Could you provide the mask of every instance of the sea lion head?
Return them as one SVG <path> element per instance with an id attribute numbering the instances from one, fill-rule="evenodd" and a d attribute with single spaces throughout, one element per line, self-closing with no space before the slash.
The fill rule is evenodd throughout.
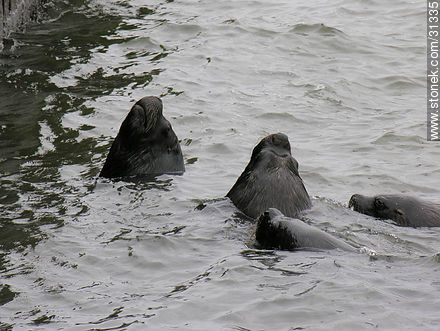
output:
<path id="1" fill-rule="evenodd" d="M 399 225 L 407 225 L 408 219 L 405 210 L 404 203 L 402 203 L 404 198 L 402 197 L 390 195 L 381 195 L 370 197 L 365 196 L 360 194 L 354 194 L 350 199 L 348 204 L 349 208 L 353 208 L 353 210 L 373 217 L 384 219 L 388 219 L 396 221 Z M 409 199 L 406 201 L 410 201 Z"/>
<path id="2" fill-rule="evenodd" d="M 113 143 L 102 170 L 100 176 L 111 178 L 116 177 L 139 175 L 158 175 L 166 173 L 176 174 L 180 174 L 184 172 L 183 157 L 178 139 L 172 128 L 171 124 L 163 115 L 163 110 L 162 101 L 158 98 L 153 96 L 149 96 L 141 99 L 135 103 L 121 125 L 119 132 Z"/>
<path id="3" fill-rule="evenodd" d="M 289 231 L 285 228 L 280 220 L 282 220 L 284 215 L 278 210 L 274 208 L 270 208 L 261 214 L 257 221 L 256 238 L 257 242 L 261 247 L 273 249 L 284 249 L 291 250 L 297 248 L 299 246 L 293 232 Z"/>
<path id="4" fill-rule="evenodd" d="M 254 148 L 252 153 L 251 160 L 257 158 L 258 154 L 266 152 L 272 153 L 280 157 L 287 157 L 291 155 L 291 149 L 290 144 L 288 138 L 285 134 L 281 133 L 277 133 L 275 134 L 271 134 L 263 138 Z"/>
<path id="5" fill-rule="evenodd" d="M 287 136 L 281 132 L 264 137 L 254 148 L 249 162 L 245 169 L 227 195 L 238 208 L 247 215 L 253 218 L 256 218 L 269 208 L 278 208 L 285 216 L 295 217 L 302 210 L 309 208 L 311 205 L 310 199 L 298 171 L 298 162 L 292 157 L 290 144 Z"/>

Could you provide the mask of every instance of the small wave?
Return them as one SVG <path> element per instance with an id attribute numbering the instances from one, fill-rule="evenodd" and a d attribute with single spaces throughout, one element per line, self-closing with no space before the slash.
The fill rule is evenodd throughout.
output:
<path id="1" fill-rule="evenodd" d="M 135 50 L 140 49 L 140 51 L 144 51 L 144 52 L 148 50 L 151 51 L 157 51 L 164 50 L 160 47 L 160 43 L 159 43 L 151 38 L 146 36 L 141 36 L 143 37 L 131 38 L 127 39 L 127 41 L 125 41 L 124 45 L 127 49 L 131 49 Z"/>
<path id="2" fill-rule="evenodd" d="M 310 121 L 295 116 L 289 113 L 285 112 L 266 112 L 262 114 L 255 117 L 265 120 L 279 120 L 292 122 L 297 123 L 309 123 Z"/>
<path id="3" fill-rule="evenodd" d="M 137 16 L 139 17 L 143 17 L 155 14 L 155 10 L 145 6 L 146 7 L 140 7 L 137 12 Z"/>
<path id="4" fill-rule="evenodd" d="M 411 144 L 411 145 L 415 143 L 420 144 L 425 144 L 425 140 L 421 137 L 416 135 L 399 135 L 392 132 L 387 132 L 372 142 L 372 144 L 379 145 L 388 145 L 391 143 L 396 143 L 402 146 L 406 146 L 406 144 Z"/>
<path id="5" fill-rule="evenodd" d="M 327 26 L 323 23 L 309 24 L 300 23 L 293 26 L 293 28 L 288 32 L 299 33 L 297 34 L 307 35 L 315 33 L 325 36 L 334 36 L 339 35 L 341 36 L 346 34 L 340 30 L 339 29 Z"/>
<path id="6" fill-rule="evenodd" d="M 165 30 L 161 33 L 166 33 L 169 35 L 174 35 L 182 37 L 182 36 L 186 35 L 190 38 L 192 38 L 198 35 L 202 32 L 202 27 L 196 24 L 182 23 L 180 24 L 168 22 L 167 24 L 163 26 L 163 30 Z"/>
<path id="7" fill-rule="evenodd" d="M 413 89 L 416 87 L 423 87 L 424 85 L 414 80 L 402 75 L 392 75 L 390 76 L 385 76 L 380 78 L 374 79 L 373 80 L 374 83 L 377 84 L 384 86 L 385 89 L 396 90 L 398 90 L 400 93 L 402 89 Z"/>

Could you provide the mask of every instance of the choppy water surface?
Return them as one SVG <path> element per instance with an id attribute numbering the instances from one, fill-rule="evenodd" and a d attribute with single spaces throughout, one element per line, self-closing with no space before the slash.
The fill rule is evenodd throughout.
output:
<path id="1" fill-rule="evenodd" d="M 95 330 L 150 329 L 209 330 L 220 329 L 252 330 L 327 329 L 439 329 L 440 229 L 402 228 L 347 210 L 350 194 L 404 193 L 439 202 L 440 144 L 425 142 L 425 2 L 408 1 L 235 1 L 231 2 L 211 1 L 82 1 L 56 2 L 41 25 L 30 25 L 25 33 L 12 35 L 0 57 L 0 213 L 1 328 L 18 330 L 41 329 Z M 253 245 L 252 224 L 238 215 L 229 200 L 223 198 L 247 164 L 252 148 L 266 133 L 283 132 L 289 136 L 303 179 L 315 205 L 304 220 L 359 248 L 359 253 L 307 251 L 290 252 L 257 250 Z M 184 176 L 162 176 L 154 183 L 112 181 L 96 179 L 111 144 L 131 104 L 145 95 L 162 96 L 164 111 L 181 141 L 187 170 Z M 206 208 L 196 208 L 203 201 Z"/>

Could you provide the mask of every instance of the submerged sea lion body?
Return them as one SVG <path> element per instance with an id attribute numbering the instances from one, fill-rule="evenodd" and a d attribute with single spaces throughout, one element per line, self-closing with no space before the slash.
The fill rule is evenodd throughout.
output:
<path id="1" fill-rule="evenodd" d="M 257 225 L 256 235 L 256 239 L 262 248 L 269 249 L 294 250 L 300 248 L 335 249 L 340 249 L 350 251 L 354 251 L 353 247 L 317 228 L 313 227 L 298 219 L 287 217 L 282 214 L 278 209 L 270 208 L 259 217 Z"/>
<path id="2" fill-rule="evenodd" d="M 182 152 L 177 138 L 168 120 L 162 115 L 162 102 L 158 97 L 149 96 L 141 99 L 135 103 L 121 125 L 120 129 L 112 145 L 104 165 L 99 176 L 109 178 L 144 175 L 153 176 L 164 174 L 181 174 L 185 171 L 183 160 Z"/>
<path id="3" fill-rule="evenodd" d="M 298 171 L 298 163 L 292 156 L 289 141 L 286 135 L 280 133 L 272 134 L 262 139 L 254 149 L 249 163 L 227 195 L 238 208 L 244 213 L 252 218 L 256 218 L 269 208 L 277 208 L 287 216 L 294 217 L 301 211 L 311 207 L 311 201 Z"/>
<path id="4" fill-rule="evenodd" d="M 401 226 L 422 227 L 435 227 L 440 226 L 440 205 L 426 201 L 422 201 L 412 197 L 399 195 L 380 195 L 372 197 L 369 197 L 358 194 L 354 194 L 349 201 L 349 208 L 353 207 L 353 210 L 367 215 L 383 219 L 391 219 Z"/>

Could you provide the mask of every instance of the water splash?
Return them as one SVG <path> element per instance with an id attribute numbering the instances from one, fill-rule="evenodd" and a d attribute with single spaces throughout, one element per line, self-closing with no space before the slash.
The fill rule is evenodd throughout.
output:
<path id="1" fill-rule="evenodd" d="M 35 20 L 39 17 L 39 13 L 43 10 L 43 6 L 48 0 L 1 0 L 0 5 L 0 41 L 4 38 L 8 38 L 11 32 L 16 31 L 21 31 L 26 23 L 30 21 Z M 0 46 L 0 51 L 2 50 L 2 46 Z"/>

